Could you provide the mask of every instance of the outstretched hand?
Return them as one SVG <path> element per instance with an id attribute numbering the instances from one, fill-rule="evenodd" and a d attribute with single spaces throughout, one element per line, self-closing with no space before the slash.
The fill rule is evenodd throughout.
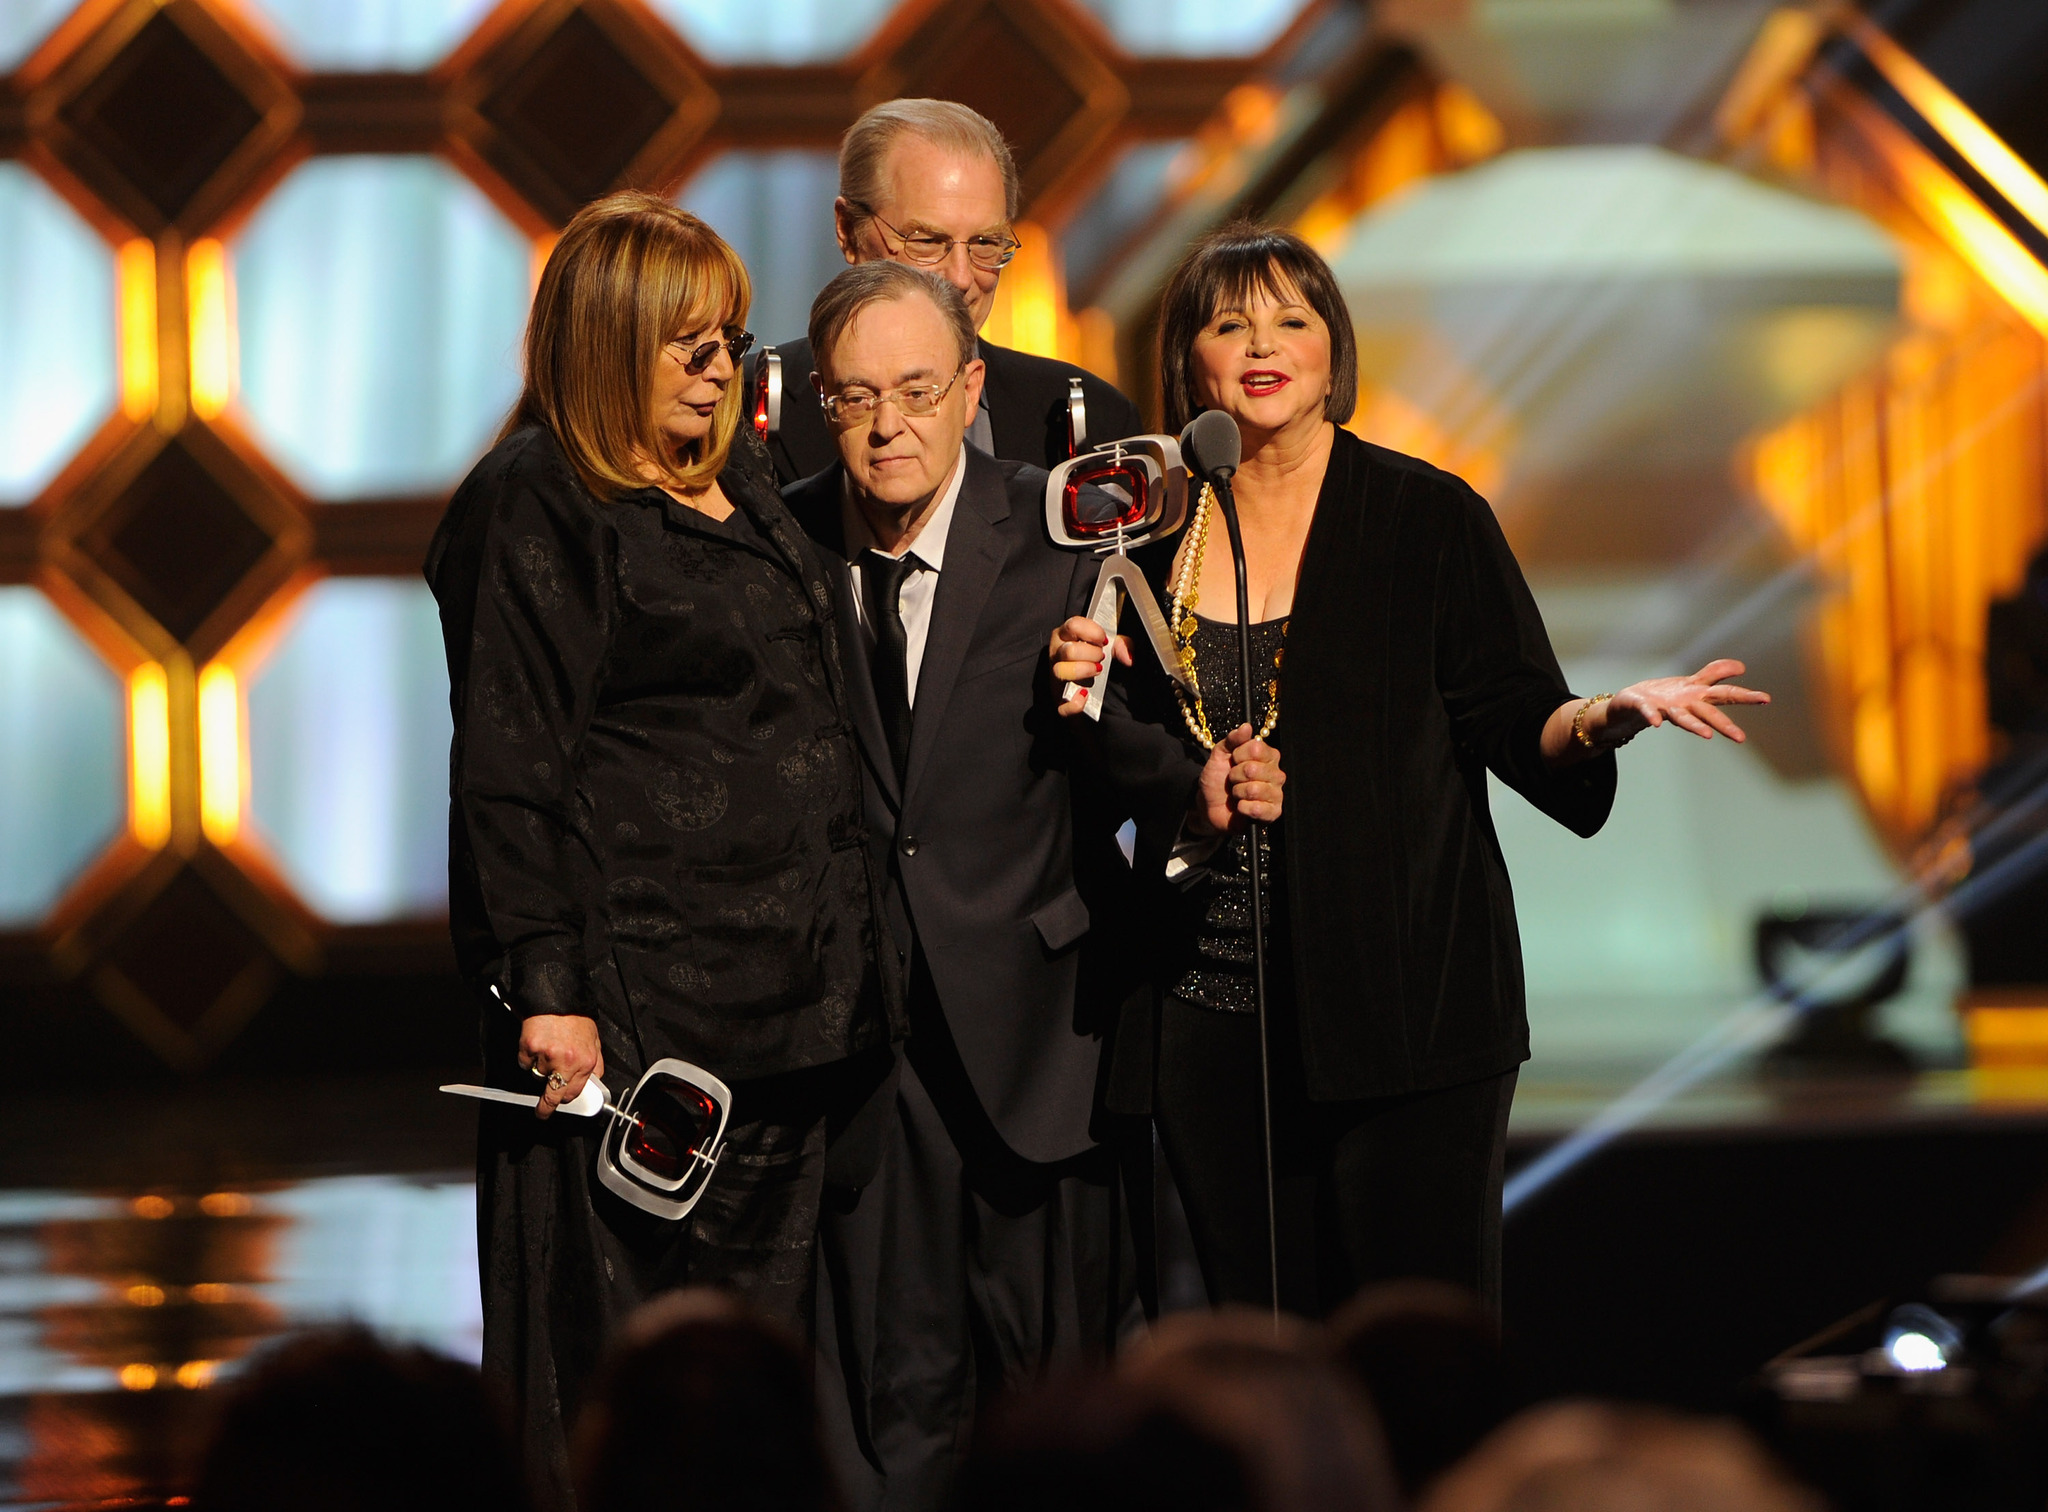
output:
<path id="1" fill-rule="evenodd" d="M 1770 694 L 1725 682 L 1745 672 L 1745 663 L 1729 657 L 1711 661 L 1694 674 L 1643 680 L 1598 701 L 1575 700 L 1560 707 L 1547 723 L 1543 737 L 1543 752 L 1552 763 L 1567 762 L 1621 746 L 1645 730 L 1669 723 L 1707 740 L 1719 734 L 1740 744 L 1746 740 L 1744 732 L 1722 709 L 1728 705 L 1769 705 Z M 1577 717 L 1591 749 L 1574 736 L 1571 723 Z"/>
<path id="2" fill-rule="evenodd" d="M 1198 782 L 1196 797 L 1189 817 L 1191 828 L 1201 834 L 1219 834 L 1240 826 L 1243 820 L 1271 822 L 1281 818 L 1285 777 L 1279 753 L 1258 737 L 1247 723 L 1218 741 L 1210 752 Z"/>
<path id="3" fill-rule="evenodd" d="M 1106 648 L 1123 666 L 1132 666 L 1132 657 L 1127 638 L 1120 635 L 1112 637 L 1102 627 L 1086 617 L 1073 616 L 1052 632 L 1049 645 L 1049 656 L 1055 681 L 1063 685 L 1070 683 L 1086 685 L 1102 671 Z M 1059 713 L 1064 716 L 1078 715 L 1084 708 L 1087 700 L 1085 690 L 1059 705 Z"/>

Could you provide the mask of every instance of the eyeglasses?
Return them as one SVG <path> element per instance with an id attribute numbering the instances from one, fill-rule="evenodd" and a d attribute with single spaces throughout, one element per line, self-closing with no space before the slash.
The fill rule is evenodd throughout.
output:
<path id="1" fill-rule="evenodd" d="M 906 386 L 878 393 L 862 387 L 854 387 L 832 395 L 824 394 L 820 385 L 821 403 L 829 422 L 837 426 L 850 426 L 866 421 L 883 402 L 893 403 L 901 414 L 910 417 L 927 417 L 935 413 L 964 372 L 964 365 L 942 386 L 927 384 Z"/>
<path id="2" fill-rule="evenodd" d="M 1008 265 L 1022 244 L 1007 233 L 996 236 L 980 235 L 961 240 L 945 235 L 906 233 L 881 217 L 870 206 L 852 201 L 854 207 L 870 217 L 896 237 L 901 245 L 891 255 L 900 255 L 913 264 L 932 267 L 945 261 L 956 245 L 965 245 L 972 264 L 985 271 L 996 271 Z"/>
<path id="3" fill-rule="evenodd" d="M 720 348 L 728 349 L 736 365 L 751 347 L 755 339 L 754 334 L 743 329 L 728 328 L 722 336 L 693 347 L 685 347 L 680 339 L 672 340 L 666 346 L 680 352 L 685 370 L 693 374 L 700 372 L 713 360 Z"/>

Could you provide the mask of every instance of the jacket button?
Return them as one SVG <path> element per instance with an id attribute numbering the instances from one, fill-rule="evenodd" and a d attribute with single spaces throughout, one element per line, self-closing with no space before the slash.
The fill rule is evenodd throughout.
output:
<path id="1" fill-rule="evenodd" d="M 907 834 L 900 840 L 900 851 L 906 856 L 914 856 L 919 850 L 919 842 L 916 836 Z"/>

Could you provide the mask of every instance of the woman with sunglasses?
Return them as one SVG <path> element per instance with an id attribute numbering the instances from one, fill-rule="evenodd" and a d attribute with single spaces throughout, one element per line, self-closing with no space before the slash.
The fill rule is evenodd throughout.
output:
<path id="1" fill-rule="evenodd" d="M 827 574 L 778 497 L 765 455 L 741 416 L 749 277 L 734 251 L 698 219 L 651 195 L 624 192 L 586 207 L 561 234 L 539 283 L 526 338 L 524 392 L 498 443 L 457 491 L 426 564 L 443 617 L 455 727 L 451 769 L 451 919 L 460 965 L 482 1005 L 486 1066 L 495 1085 L 540 1094 L 538 1117 L 492 1104 L 482 1112 L 479 1175 L 486 1369 L 519 1405 L 529 1463 L 543 1485 L 568 1493 L 565 1425 L 613 1326 L 651 1293 L 691 1283 L 728 1286 L 799 1332 L 808 1326 L 828 1115 L 862 1097 L 903 1029 L 893 953 L 883 949 Z M 598 1182 L 598 1145 L 612 1121 L 560 1112 L 594 1076 L 618 1099 L 664 1057 L 698 1065 L 733 1089 L 724 1154 L 695 1210 L 678 1222 L 645 1213 Z"/>
<path id="2" fill-rule="evenodd" d="M 1266 947 L 1277 1223 L 1268 1230 L 1246 833 L 1138 859 L 1137 874 L 1154 878 L 1159 993 L 1125 1012 L 1110 1082 L 1113 1109 L 1151 1112 L 1183 1200 L 1212 1299 L 1265 1305 L 1271 1296 L 1269 1234 L 1276 1231 L 1281 1305 L 1321 1316 L 1368 1282 L 1415 1275 L 1458 1283 L 1498 1310 L 1503 1149 L 1518 1066 L 1529 1054 L 1521 958 L 1510 882 L 1489 814 L 1488 773 L 1582 837 L 1603 827 L 1617 787 L 1616 748 L 1666 721 L 1701 737 L 1744 738 L 1721 706 L 1767 703 L 1767 696 L 1722 681 L 1744 670 L 1732 659 L 1587 699 L 1567 687 L 1535 603 L 1489 505 L 1460 479 L 1350 434 L 1359 367 L 1352 321 L 1328 264 L 1303 240 L 1283 230 L 1237 223 L 1197 241 L 1167 281 L 1161 310 L 1159 364 L 1169 428 L 1215 408 L 1236 422 L 1244 460 L 1233 481 L 1247 561 L 1254 676 L 1244 688 L 1232 557 L 1216 501 L 1203 488 L 1179 540 L 1141 551 L 1197 688 L 1185 696 L 1146 658 L 1130 674 L 1130 703 L 1202 749 L 1246 724 L 1285 755 L 1285 818 L 1257 832 L 1269 911 Z M 1068 681 L 1097 674 L 1107 636 L 1078 618 L 1053 633 L 1053 676 Z"/>

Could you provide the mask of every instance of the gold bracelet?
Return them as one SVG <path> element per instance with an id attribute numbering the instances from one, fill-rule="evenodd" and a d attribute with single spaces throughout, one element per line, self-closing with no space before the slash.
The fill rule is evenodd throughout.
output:
<path id="1" fill-rule="evenodd" d="M 1574 739 L 1588 750 L 1598 749 L 1586 732 L 1584 725 L 1585 716 L 1594 706 L 1611 698 L 1613 693 L 1602 693 L 1586 699 L 1575 713 L 1572 721 L 1571 732 Z"/>

